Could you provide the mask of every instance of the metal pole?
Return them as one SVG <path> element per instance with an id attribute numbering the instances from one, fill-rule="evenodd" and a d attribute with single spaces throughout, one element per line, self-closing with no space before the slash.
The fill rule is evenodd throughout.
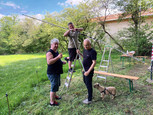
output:
<path id="1" fill-rule="evenodd" d="M 9 115 L 10 115 L 10 110 L 9 105 L 8 94 L 6 92 L 6 96 L 8 105 Z"/>
<path id="2" fill-rule="evenodd" d="M 42 22 L 49 24 L 53 26 L 55 26 L 68 30 L 68 28 L 66 28 L 53 24 L 46 21 L 35 18 L 24 14 L 21 15 L 23 15 L 30 18 L 35 19 Z M 86 35 L 87 34 L 80 34 L 88 37 L 89 37 L 89 38 L 94 40 L 95 42 L 96 40 L 96 39 Z M 112 48 L 114 49 L 124 54 L 126 53 L 114 47 Z M 129 55 L 130 57 L 138 61 L 141 61 L 139 59 Z M 101 44 L 107 45 L 109 44 L 103 43 Z M 145 63 L 143 61 L 140 62 Z"/>
<path id="3" fill-rule="evenodd" d="M 152 45 L 152 49 L 151 62 L 151 73 L 150 78 L 152 81 L 152 75 L 153 63 L 153 42 Z"/>
<path id="4" fill-rule="evenodd" d="M 37 69 L 36 71 L 37 83 L 39 85 L 38 73 Z"/>
<path id="5" fill-rule="evenodd" d="M 60 28 L 68 30 L 68 28 L 66 28 L 56 25 L 52 23 L 50 23 L 46 21 L 35 18 L 24 14 L 21 15 L 23 15 L 30 18 L 43 22 L 49 24 L 53 26 L 60 27 Z M 77 49 L 78 49 L 75 42 L 73 38 L 72 38 L 75 46 L 76 48 Z M 85 70 L 82 63 L 81 63 L 84 70 L 85 72 Z"/>
<path id="6" fill-rule="evenodd" d="M 151 74 L 150 78 L 152 81 L 152 74 L 153 64 L 153 60 L 151 63 Z"/>
<path id="7" fill-rule="evenodd" d="M 68 30 L 68 28 L 65 28 L 54 24 L 46 21 L 35 18 L 24 14 L 21 15 L 23 15 L 30 18 L 43 22 L 49 24 L 53 26 L 55 26 Z"/>
<path id="8" fill-rule="evenodd" d="M 72 38 L 74 44 L 77 51 L 78 48 L 76 44 L 74 39 Z M 84 66 L 83 65 L 81 60 L 81 64 L 83 68 L 84 72 L 85 72 Z M 76 56 L 76 59 L 78 54 L 80 59 L 80 55 L 78 53 Z"/>

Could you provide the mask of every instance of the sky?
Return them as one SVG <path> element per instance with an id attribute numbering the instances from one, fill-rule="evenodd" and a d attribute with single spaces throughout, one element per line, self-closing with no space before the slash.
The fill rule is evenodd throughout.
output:
<path id="1" fill-rule="evenodd" d="M 72 5 L 76 5 L 83 0 L 0 0 L 0 18 L 2 18 L 4 16 L 9 16 L 13 14 L 23 15 L 21 14 L 34 15 L 41 16 L 45 14 L 47 13 L 45 12 L 49 12 L 51 13 L 56 12 L 60 12 L 65 7 L 70 7 Z"/>

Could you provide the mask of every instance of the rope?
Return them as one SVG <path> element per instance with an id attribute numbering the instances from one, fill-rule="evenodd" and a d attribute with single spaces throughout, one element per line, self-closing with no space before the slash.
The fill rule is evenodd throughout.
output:
<path id="1" fill-rule="evenodd" d="M 19 86 L 16 87 L 12 89 L 14 90 L 11 90 L 6 94 L 10 94 L 8 95 L 12 94 L 13 91 L 15 91 L 15 89 L 17 89 L 20 85 L 21 87 L 21 83 L 22 84 L 29 79 L 30 79 L 30 77 L 24 80 L 24 81 L 17 85 Z M 5 95 L 1 98 L 0 99 L 0 100 L 4 98 L 5 96 Z"/>

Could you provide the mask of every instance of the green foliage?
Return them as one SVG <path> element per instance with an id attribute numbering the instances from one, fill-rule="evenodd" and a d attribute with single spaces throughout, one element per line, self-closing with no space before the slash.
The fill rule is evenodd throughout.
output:
<path id="1" fill-rule="evenodd" d="M 146 55 L 150 56 L 152 48 L 150 47 L 152 47 L 152 43 L 149 41 L 153 38 L 151 37 L 152 35 L 152 31 L 150 31 L 152 27 L 152 24 L 150 27 L 147 23 L 146 25 L 142 26 L 140 30 L 137 31 L 137 34 L 135 34 L 135 28 L 131 26 L 132 27 L 126 28 L 122 31 L 121 30 L 118 34 L 118 37 L 121 38 L 121 41 L 126 51 L 127 50 L 132 51 L 136 51 L 136 55 L 142 56 L 140 55 Z"/>
<path id="2" fill-rule="evenodd" d="M 128 20 L 131 24 L 131 27 L 130 27 L 126 29 L 121 32 L 119 32 L 119 37 L 123 38 L 122 42 L 125 48 L 125 50 L 132 50 L 136 51 L 136 55 L 150 55 L 151 53 L 151 43 L 148 41 L 153 38 L 150 37 L 151 33 L 152 23 L 149 27 L 147 24 L 145 25 L 142 23 L 145 22 L 145 17 L 143 17 L 142 18 L 141 13 L 147 11 L 148 9 L 149 11 L 152 6 L 153 5 L 151 0 L 118 0 L 117 3 L 118 7 L 119 5 L 119 10 L 123 12 L 119 19 L 120 21 L 125 18 L 123 17 L 129 16 L 132 18 Z"/>
<path id="3" fill-rule="evenodd" d="M 58 38 L 60 42 L 59 46 L 61 46 L 59 50 L 63 52 L 67 50 L 68 43 L 68 39 L 65 37 L 63 35 L 66 30 L 67 29 L 58 28 L 60 27 L 49 25 L 51 24 L 37 22 L 37 21 L 32 19 L 26 18 L 23 20 L 17 20 L 17 16 L 7 17 L 9 16 L 7 16 L 0 19 L 0 55 L 3 54 L 27 53 L 31 53 L 47 51 L 50 47 L 50 40 L 53 38 Z M 101 27 L 99 27 L 97 23 L 92 22 L 91 19 L 98 15 L 98 16 L 102 16 L 100 11 L 105 9 L 107 10 L 111 7 L 110 3 L 111 5 L 114 1 L 115 6 L 116 1 L 110 0 L 112 1 L 102 0 L 97 0 L 95 1 L 87 1 L 79 4 L 79 5 L 66 8 L 59 13 L 56 12 L 51 14 L 47 12 L 44 19 L 43 20 L 56 25 L 63 27 L 68 28 L 67 24 L 70 22 L 73 22 L 76 28 L 83 28 L 84 32 L 87 36 L 80 35 L 79 38 L 80 43 L 81 41 L 81 49 L 83 49 L 82 44 L 84 39 L 88 37 L 92 37 L 97 39 L 96 40 L 93 45 L 95 49 L 100 49 L 102 52 L 101 46 L 102 48 L 102 44 L 99 43 L 99 41 L 103 41 L 104 33 L 104 32 Z M 140 20 L 138 18 L 140 14 L 139 9 L 141 3 L 142 10 L 147 10 L 151 5 L 151 4 L 150 0 L 145 5 L 145 0 L 140 1 L 138 0 L 131 1 L 129 2 L 124 2 L 127 0 L 119 0 L 118 2 L 118 6 L 121 6 L 121 10 L 127 12 L 123 14 L 125 16 L 129 14 L 132 14 L 132 18 L 134 22 L 135 27 L 135 34 L 132 35 L 138 35 L 138 29 L 139 22 L 145 21 L 145 17 Z M 140 40 L 138 40 L 138 37 L 132 36 L 134 40 L 135 41 L 133 45 L 138 44 L 137 46 L 138 47 L 142 44 L 147 43 L 147 41 Z M 147 37 L 150 36 L 151 38 L 151 33 L 150 35 L 146 35 Z M 138 50 L 137 52 L 142 52 L 138 49 L 137 47 Z M 139 32 L 143 34 L 143 31 Z M 142 43 L 138 43 L 138 41 L 140 42 L 142 41 Z M 116 41 L 118 40 L 112 39 Z M 117 7 L 116 5 L 115 8 Z M 145 46 L 140 46 L 143 47 Z"/>
<path id="4" fill-rule="evenodd" d="M 13 32 L 13 30 L 14 26 L 18 23 L 18 19 L 17 21 L 16 16 L 8 17 L 7 16 L 0 19 L 0 54 L 10 53 L 14 53 L 14 49 L 12 45 L 11 41 L 13 41 L 13 39 L 14 38 L 10 37 L 12 32 Z"/>
<path id="5" fill-rule="evenodd" d="M 60 42 L 59 46 L 61 51 L 66 51 L 67 49 L 68 43 L 68 39 L 65 37 L 63 35 L 66 30 L 59 27 L 50 25 L 51 24 L 43 23 L 39 23 L 35 20 L 27 18 L 21 21 L 18 21 L 15 16 L 13 17 L 5 17 L 0 20 L 1 21 L 0 30 L 0 54 L 5 54 L 24 53 L 30 53 L 46 51 L 50 48 L 50 40 L 54 38 L 58 38 Z M 53 13 L 51 14 L 47 12 L 44 19 L 43 20 L 56 25 L 67 28 L 69 27 L 67 25 L 69 21 L 74 23 L 76 28 L 84 28 L 84 32 L 85 31 L 90 28 L 89 27 L 91 23 L 90 20 L 91 16 L 89 10 L 89 6 L 85 3 L 83 3 L 75 7 L 69 8 L 65 8 L 62 12 L 58 13 Z M 84 38 L 83 36 L 80 36 L 79 40 L 82 44 Z"/>

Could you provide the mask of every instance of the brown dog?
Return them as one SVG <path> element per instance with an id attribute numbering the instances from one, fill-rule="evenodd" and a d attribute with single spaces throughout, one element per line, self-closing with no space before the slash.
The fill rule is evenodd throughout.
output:
<path id="1" fill-rule="evenodd" d="M 114 99 L 116 94 L 116 88 L 114 87 L 106 87 L 106 88 L 102 86 L 98 83 L 96 83 L 94 84 L 94 88 L 95 88 L 99 90 L 101 94 L 102 100 L 104 100 L 104 96 L 105 94 L 110 95 L 112 95 L 112 99 Z"/>

